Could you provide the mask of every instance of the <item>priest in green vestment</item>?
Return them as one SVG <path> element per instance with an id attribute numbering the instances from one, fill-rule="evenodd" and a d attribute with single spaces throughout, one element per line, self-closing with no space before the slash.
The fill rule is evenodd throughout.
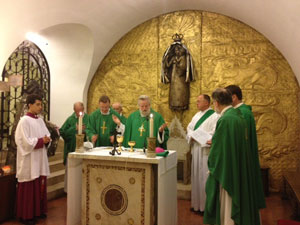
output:
<path id="1" fill-rule="evenodd" d="M 123 115 L 123 110 L 122 105 L 120 102 L 116 102 L 112 104 L 112 107 L 118 114 L 119 112 L 121 123 L 125 125 L 126 123 L 127 118 Z"/>
<path id="2" fill-rule="evenodd" d="M 114 141 L 114 132 L 116 131 L 122 135 L 123 135 L 125 129 L 125 125 L 121 123 L 120 115 L 110 107 L 110 100 L 108 96 L 104 95 L 99 98 L 99 109 L 95 110 L 94 112 L 90 114 L 89 118 L 89 122 L 86 129 L 87 139 L 93 143 L 94 143 L 94 147 L 107 146 L 111 146 Z"/>
<path id="3" fill-rule="evenodd" d="M 136 143 L 134 147 L 137 148 L 142 148 L 147 147 L 147 137 L 149 137 L 149 126 L 150 120 L 149 118 L 151 113 L 153 116 L 153 136 L 157 138 L 156 146 L 159 146 L 167 150 L 167 141 L 169 137 L 169 131 L 165 122 L 162 115 L 152 109 L 150 105 L 150 98 L 145 95 L 141 95 L 138 100 L 139 110 L 132 113 L 130 115 L 127 119 L 123 145 L 128 147 L 128 141 L 135 141 Z"/>
<path id="4" fill-rule="evenodd" d="M 65 193 L 67 190 L 67 159 L 68 155 L 70 152 L 74 152 L 76 148 L 76 134 L 78 134 L 79 126 L 78 128 L 79 117 L 81 113 L 83 115 L 82 122 L 82 132 L 84 135 L 86 127 L 88 123 L 88 114 L 84 113 L 84 104 L 81 102 L 76 102 L 73 107 L 74 111 L 74 113 L 70 116 L 67 119 L 59 130 L 61 136 L 64 140 L 64 148 L 63 163 L 65 166 L 65 183 L 64 187 Z"/>
<path id="5" fill-rule="evenodd" d="M 262 182 L 261 175 L 260 165 L 259 160 L 258 147 L 256 130 L 256 126 L 251 106 L 247 105 L 242 102 L 242 91 L 239 86 L 235 85 L 230 85 L 225 88 L 230 91 L 232 95 L 232 106 L 235 108 L 240 110 L 240 111 L 247 123 L 247 131 L 251 152 L 250 157 L 251 157 L 253 172 L 254 181 L 254 185 L 256 189 L 256 195 L 258 207 L 261 209 L 266 207 Z"/>
<path id="6" fill-rule="evenodd" d="M 83 117 L 82 132 L 85 133 L 85 129 L 88 123 L 88 114 L 84 113 L 84 106 L 82 102 L 76 102 L 73 107 L 74 111 L 72 115 L 67 118 L 63 125 L 59 130 L 61 136 L 64 140 L 64 164 L 66 164 L 67 156 L 69 152 L 74 152 L 76 147 L 76 134 L 78 134 L 78 122 L 80 113 L 82 113 Z"/>
<path id="7" fill-rule="evenodd" d="M 218 88 L 213 92 L 212 97 L 214 101 L 215 110 L 220 114 L 220 118 L 217 123 L 215 132 L 212 139 L 212 143 L 208 160 L 209 176 L 206 185 L 206 192 L 207 196 L 204 214 L 204 224 L 231 225 L 260 225 L 259 209 L 255 199 L 256 191 L 254 187 L 252 173 L 252 164 L 249 156 L 250 150 L 248 142 L 247 129 L 247 125 L 239 110 L 235 109 L 231 106 L 232 102 L 231 92 L 225 89 Z"/>

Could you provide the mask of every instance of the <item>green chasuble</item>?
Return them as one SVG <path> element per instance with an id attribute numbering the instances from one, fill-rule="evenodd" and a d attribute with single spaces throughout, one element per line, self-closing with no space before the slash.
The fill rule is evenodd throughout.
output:
<path id="1" fill-rule="evenodd" d="M 125 116 L 121 115 L 120 116 L 120 120 L 122 124 L 126 125 L 126 122 L 127 118 Z"/>
<path id="2" fill-rule="evenodd" d="M 259 160 L 258 147 L 256 131 L 256 127 L 254 117 L 252 111 L 251 106 L 244 104 L 243 104 L 236 109 L 239 109 L 245 119 L 246 119 L 247 125 L 248 138 L 250 146 L 251 152 L 250 150 L 250 155 L 252 163 L 253 172 L 254 180 L 254 186 L 256 189 L 256 196 L 257 203 L 259 208 L 266 208 L 266 207 L 263 188 L 261 176 L 260 165 Z"/>
<path id="3" fill-rule="evenodd" d="M 239 110 L 230 107 L 218 121 L 216 126 L 216 130 L 212 139 L 212 144 L 208 160 L 209 177 L 208 177 L 206 185 L 206 193 L 207 197 L 204 214 L 204 224 L 215 224 L 220 225 L 220 186 L 227 191 L 227 192 L 232 199 L 231 217 L 236 225 L 259 225 L 260 223 L 259 210 L 256 204 L 255 197 L 256 194 L 253 185 L 253 179 L 251 171 L 251 160 L 249 156 L 250 149 L 247 140 L 247 125 Z"/>
<path id="4" fill-rule="evenodd" d="M 136 143 L 135 148 L 140 148 L 147 147 L 147 137 L 149 137 L 149 121 L 146 117 L 142 117 L 139 110 L 138 110 L 134 112 L 127 118 L 125 130 L 124 139 L 123 145 L 127 147 L 128 147 L 128 141 L 135 141 Z M 154 123 L 153 134 L 156 139 L 157 137 L 160 126 L 165 123 L 165 122 L 162 116 L 157 112 L 155 112 L 152 108 L 151 111 L 152 115 L 153 113 Z M 164 142 L 160 145 L 157 139 L 156 145 L 157 147 L 159 146 L 165 149 L 167 149 L 167 141 L 169 137 L 169 131 L 167 127 L 166 127 L 164 131 Z"/>
<path id="5" fill-rule="evenodd" d="M 96 140 L 95 147 L 104 146 L 112 146 L 112 143 L 110 142 L 110 138 L 113 134 L 112 133 L 116 128 L 117 125 L 114 122 L 112 118 L 112 114 L 113 115 L 117 116 L 121 121 L 119 114 L 111 108 L 110 107 L 109 114 L 107 115 L 103 115 L 100 110 L 100 109 L 95 110 L 89 117 L 89 122 L 86 131 L 89 141 L 91 141 L 93 135 L 98 135 L 97 142 Z"/>
<path id="6" fill-rule="evenodd" d="M 208 117 L 212 115 L 215 111 L 211 109 L 207 110 L 209 111 L 206 111 L 204 115 L 199 119 L 195 125 L 194 130 L 196 130 Z"/>
<path id="7" fill-rule="evenodd" d="M 66 162 L 67 156 L 69 152 L 74 152 L 76 147 L 76 133 L 78 132 L 76 129 L 76 124 L 78 124 L 78 118 L 77 118 L 75 113 L 73 113 L 65 122 L 61 128 L 59 130 L 61 136 L 64 140 L 64 165 Z M 83 126 L 84 124 L 86 128 L 87 127 L 89 115 L 85 113 L 83 119 Z"/>

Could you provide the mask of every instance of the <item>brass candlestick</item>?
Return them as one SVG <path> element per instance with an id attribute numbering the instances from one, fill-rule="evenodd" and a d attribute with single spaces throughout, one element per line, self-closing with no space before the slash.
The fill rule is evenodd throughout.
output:
<path id="1" fill-rule="evenodd" d="M 147 151 L 147 157 L 151 158 L 155 158 L 156 156 L 155 147 L 156 149 L 156 138 L 154 137 L 148 137 L 147 140 L 148 144 Z"/>
<path id="2" fill-rule="evenodd" d="M 76 148 L 75 152 L 79 153 L 83 153 L 84 151 L 83 145 L 84 141 L 84 134 L 76 134 Z"/>

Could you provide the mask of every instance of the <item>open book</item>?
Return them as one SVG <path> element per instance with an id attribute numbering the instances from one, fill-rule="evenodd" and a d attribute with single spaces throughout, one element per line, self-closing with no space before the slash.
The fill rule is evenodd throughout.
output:
<path id="1" fill-rule="evenodd" d="M 207 143 L 207 141 L 212 139 L 212 135 L 205 131 L 201 128 L 200 127 L 198 128 L 189 135 L 192 137 L 192 138 L 203 146 L 207 146 L 206 141 Z"/>

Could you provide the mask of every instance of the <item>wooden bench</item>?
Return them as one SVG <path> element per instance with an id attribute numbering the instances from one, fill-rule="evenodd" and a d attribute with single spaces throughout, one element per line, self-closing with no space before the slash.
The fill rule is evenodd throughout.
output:
<path id="1" fill-rule="evenodd" d="M 300 220 L 300 172 L 287 172 L 283 174 L 283 197 L 289 199 L 293 207 L 293 217 L 298 220 Z"/>

